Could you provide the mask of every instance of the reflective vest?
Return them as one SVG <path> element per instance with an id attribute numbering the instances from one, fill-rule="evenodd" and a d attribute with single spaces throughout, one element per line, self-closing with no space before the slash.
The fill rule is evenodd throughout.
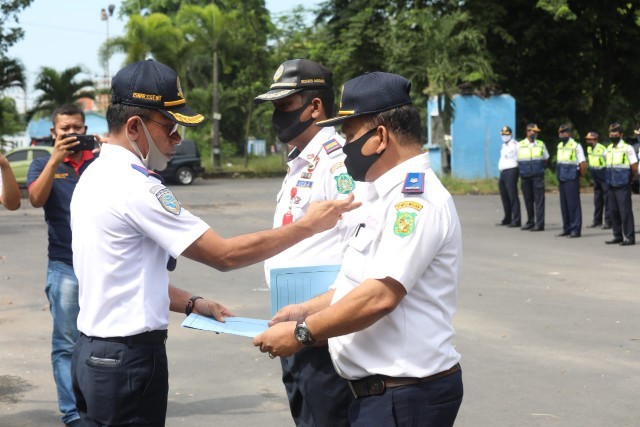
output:
<path id="1" fill-rule="evenodd" d="M 537 175 L 543 175 L 545 163 L 544 154 L 545 147 L 543 141 L 537 139 L 532 145 L 527 138 L 518 143 L 518 163 L 520 175 L 524 177 L 529 177 Z"/>
<path id="2" fill-rule="evenodd" d="M 577 142 L 571 138 L 566 143 L 560 142 L 557 147 L 557 163 L 556 170 L 557 176 L 560 181 L 564 181 L 575 180 L 577 177 L 577 169 L 578 165 L 577 156 Z"/>
<path id="3" fill-rule="evenodd" d="M 629 184 L 631 175 L 630 164 L 627 153 L 628 145 L 625 141 L 620 141 L 616 147 L 612 143 L 607 147 L 606 156 L 606 183 L 614 187 L 621 187 Z"/>
<path id="4" fill-rule="evenodd" d="M 590 146 L 587 147 L 587 152 L 588 158 L 589 168 L 592 178 L 600 182 L 606 181 L 605 172 L 606 163 L 604 154 L 607 148 L 602 144 L 598 142 L 594 147 Z"/>

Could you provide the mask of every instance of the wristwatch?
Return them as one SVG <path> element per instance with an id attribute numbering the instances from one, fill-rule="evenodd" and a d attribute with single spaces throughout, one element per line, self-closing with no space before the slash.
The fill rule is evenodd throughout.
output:
<path id="1" fill-rule="evenodd" d="M 299 320 L 296 326 L 294 331 L 294 335 L 298 342 L 306 346 L 312 346 L 315 342 L 307 325 L 304 320 Z"/>

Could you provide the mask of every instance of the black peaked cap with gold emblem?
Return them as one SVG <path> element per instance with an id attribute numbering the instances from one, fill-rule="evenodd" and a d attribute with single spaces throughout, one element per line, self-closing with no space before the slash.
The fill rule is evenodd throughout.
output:
<path id="1" fill-rule="evenodd" d="M 296 59 L 286 61 L 279 66 L 273 77 L 273 82 L 270 87 L 269 91 L 256 97 L 253 102 L 257 104 L 270 101 L 281 99 L 306 89 L 329 89 L 333 88 L 333 83 L 332 72 L 327 68 L 322 65 L 310 60 L 304 59 Z"/>
<path id="2" fill-rule="evenodd" d="M 181 125 L 192 127 L 202 125 L 207 119 L 201 114 L 196 113 L 188 107 L 181 89 L 179 78 L 174 70 L 164 64 L 149 59 L 128 65 L 116 73 L 112 80 L 112 103 L 128 105 L 157 110 L 171 120 Z"/>

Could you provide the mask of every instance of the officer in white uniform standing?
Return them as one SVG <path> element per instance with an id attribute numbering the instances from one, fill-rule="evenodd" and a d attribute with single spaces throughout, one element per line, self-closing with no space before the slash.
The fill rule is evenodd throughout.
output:
<path id="1" fill-rule="evenodd" d="M 503 126 L 500 132 L 503 143 L 501 147 L 500 156 L 498 167 L 500 172 L 499 183 L 499 189 L 504 212 L 504 216 L 501 222 L 495 225 L 503 225 L 512 228 L 521 226 L 520 205 L 518 194 L 517 184 L 519 175 L 517 159 L 518 155 L 518 150 L 517 141 L 513 138 L 510 126 Z"/>
<path id="2" fill-rule="evenodd" d="M 348 410 L 351 426 L 385 426 L 389 425 L 452 426 L 463 397 L 460 357 L 453 346 L 454 332 L 452 321 L 457 305 L 457 288 L 462 256 L 461 228 L 452 197 L 442 185 L 430 167 L 428 153 L 422 153 L 420 115 L 411 103 L 409 81 L 395 74 L 374 71 L 345 82 L 338 117 L 320 122 L 321 127 L 341 123 L 348 144 L 344 147 L 347 170 L 354 179 L 370 182 L 365 206 L 359 211 L 360 223 L 353 231 L 334 289 L 303 304 L 284 307 L 272 320 L 273 326 L 253 340 L 261 351 L 284 356 L 301 350 L 319 340 L 328 339 L 334 365 L 339 374 L 347 379 L 356 399 Z"/>
<path id="3" fill-rule="evenodd" d="M 112 80 L 112 103 L 107 112 L 110 144 L 103 145 L 100 157 L 84 173 L 75 190 L 71 203 L 72 248 L 74 268 L 79 281 L 79 303 L 78 328 L 81 333 L 73 354 L 72 373 L 77 406 L 83 422 L 89 425 L 165 425 L 168 389 L 168 372 L 165 346 L 170 310 L 187 314 L 194 312 L 221 319 L 232 314 L 224 307 L 169 285 L 168 271 L 176 267 L 176 258 L 182 255 L 220 270 L 230 270 L 261 261 L 316 233 L 333 227 L 342 214 L 357 206 L 349 196 L 346 200 L 319 203 L 310 209 L 305 217 L 287 227 L 223 239 L 204 222 L 187 211 L 152 170 L 163 170 L 181 140 L 178 126 L 199 126 L 206 118 L 187 107 L 176 72 L 161 63 L 149 60 L 128 65 L 117 73 Z"/>
<path id="4" fill-rule="evenodd" d="M 288 169 L 278 196 L 273 224 L 274 228 L 292 223 L 303 217 L 312 201 L 344 198 L 355 189 L 355 182 L 347 172 L 344 162 L 345 156 L 342 150 L 344 139 L 331 127 L 322 128 L 315 125 L 318 121 L 324 120 L 333 115 L 334 101 L 332 72 L 321 64 L 305 59 L 295 59 L 283 62 L 276 71 L 269 91 L 256 97 L 255 103 L 271 101 L 274 107 L 272 123 L 280 141 L 294 148 L 289 154 Z M 353 397 L 345 380 L 336 373 L 326 345 L 306 348 L 293 356 L 280 358 L 283 373 L 282 378 L 287 394 L 292 416 L 297 426 L 348 426 L 347 411 Z M 265 261 L 265 276 L 269 285 L 271 269 L 275 268 L 342 264 L 352 214 L 346 214 L 337 226 L 303 241 Z"/>

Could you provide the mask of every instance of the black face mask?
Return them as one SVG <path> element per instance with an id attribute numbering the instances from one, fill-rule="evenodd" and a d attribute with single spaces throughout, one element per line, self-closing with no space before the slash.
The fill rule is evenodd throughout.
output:
<path id="1" fill-rule="evenodd" d="M 277 133 L 278 138 L 282 143 L 287 143 L 299 136 L 301 134 L 313 123 L 314 119 L 312 118 L 304 122 L 300 122 L 300 117 L 303 111 L 311 104 L 312 100 L 308 100 L 301 108 L 291 111 L 285 112 L 275 109 L 272 116 L 272 124 Z"/>
<path id="2" fill-rule="evenodd" d="M 343 151 L 346 155 L 345 164 L 348 173 L 354 180 L 364 182 L 366 173 L 375 162 L 377 161 L 381 154 L 375 153 L 368 156 L 364 156 L 361 151 L 364 144 L 374 135 L 378 128 L 373 128 L 357 139 L 347 144 L 343 147 Z"/>
<path id="3" fill-rule="evenodd" d="M 570 138 L 568 137 L 559 137 L 560 141 L 562 141 L 564 143 L 568 142 Z"/>
<path id="4" fill-rule="evenodd" d="M 611 137 L 610 139 L 612 143 L 617 144 L 620 140 L 622 138 L 618 137 Z"/>

